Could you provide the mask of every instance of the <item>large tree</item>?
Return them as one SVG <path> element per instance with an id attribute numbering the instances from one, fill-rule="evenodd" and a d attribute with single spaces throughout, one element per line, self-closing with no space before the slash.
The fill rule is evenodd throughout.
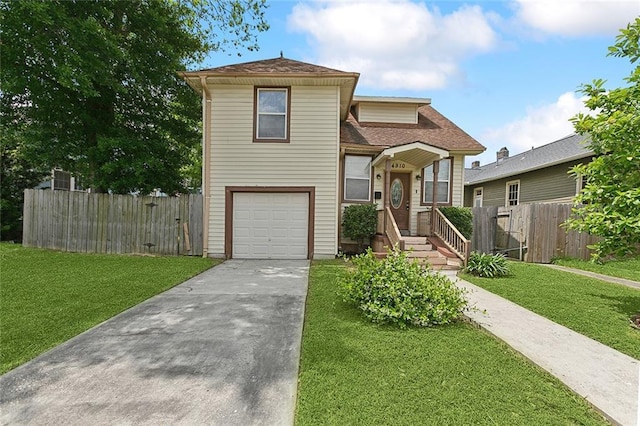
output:
<path id="1" fill-rule="evenodd" d="M 600 236 L 603 240 L 596 245 L 595 259 L 601 259 L 610 255 L 621 256 L 637 253 L 640 242 L 640 63 L 625 80 L 629 86 L 609 90 L 605 89 L 603 80 L 596 80 L 581 87 L 581 92 L 587 96 L 585 103 L 590 112 L 576 115 L 572 120 L 578 133 L 590 136 L 589 148 L 595 152 L 595 158 L 588 164 L 575 167 L 572 171 L 576 177 L 586 177 L 586 186 L 576 198 L 577 205 L 574 209 L 574 216 L 568 222 L 570 228 Z M 623 29 L 613 46 L 609 48 L 609 56 L 626 58 L 634 65 L 640 58 L 640 17 Z"/>
<path id="2" fill-rule="evenodd" d="M 177 75 L 176 71 L 193 66 L 211 51 L 238 48 L 256 49 L 256 34 L 268 28 L 264 20 L 265 0 L 23 0 L 19 1 L 1 0 L 0 5 L 0 36 L 2 131 L 27 125 L 29 132 L 22 132 L 32 148 L 30 154 L 49 167 L 60 167 L 80 177 L 82 184 L 99 192 L 109 190 L 118 193 L 134 191 L 146 192 L 157 188 L 169 193 L 183 191 L 188 184 L 182 175 L 200 141 L 200 100 Z"/>

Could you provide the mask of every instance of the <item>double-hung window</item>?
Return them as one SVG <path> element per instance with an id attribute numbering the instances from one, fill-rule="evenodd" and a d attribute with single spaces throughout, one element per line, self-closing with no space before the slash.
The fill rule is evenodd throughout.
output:
<path id="1" fill-rule="evenodd" d="M 450 204 L 451 174 L 451 158 L 440 160 L 438 172 L 437 193 L 437 204 Z M 434 175 L 434 169 L 432 164 L 423 169 L 424 182 L 423 199 L 423 204 L 433 204 Z"/>
<path id="2" fill-rule="evenodd" d="M 506 189 L 505 204 L 508 208 L 508 206 L 515 206 L 519 204 L 519 188 L 520 180 L 510 181 L 506 183 Z"/>
<path id="3" fill-rule="evenodd" d="M 371 191 L 371 157 L 362 156 L 346 155 L 344 159 L 344 197 L 345 201 L 357 201 L 366 202 L 370 201 Z"/>
<path id="4" fill-rule="evenodd" d="M 289 131 L 288 127 L 289 121 L 289 88 L 256 88 L 255 115 L 255 141 L 280 142 L 288 142 L 289 138 Z"/>

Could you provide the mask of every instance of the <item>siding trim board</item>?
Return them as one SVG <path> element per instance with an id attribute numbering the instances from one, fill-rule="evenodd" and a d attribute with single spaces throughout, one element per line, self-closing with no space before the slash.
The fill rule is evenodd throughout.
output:
<path id="1" fill-rule="evenodd" d="M 224 249 L 226 259 L 232 258 L 233 248 L 233 198 L 234 193 L 308 193 L 309 197 L 308 203 L 308 222 L 307 249 L 308 259 L 313 259 L 314 255 L 314 239 L 315 217 L 315 187 L 258 186 L 248 186 L 244 187 L 236 186 L 227 186 L 225 189 L 225 227 L 224 231 L 225 239 Z"/>

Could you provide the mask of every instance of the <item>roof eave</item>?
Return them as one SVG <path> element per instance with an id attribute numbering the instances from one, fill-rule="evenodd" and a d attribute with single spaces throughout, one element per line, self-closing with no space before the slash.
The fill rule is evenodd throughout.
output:
<path id="1" fill-rule="evenodd" d="M 580 154 L 565 158 L 538 166 L 522 169 L 514 172 L 496 176 L 489 178 L 477 180 L 469 181 L 465 182 L 465 185 L 473 185 L 482 183 L 486 183 L 492 181 L 506 178 L 534 171 L 543 169 L 561 164 L 580 159 L 589 157 L 594 155 L 593 151 L 586 153 Z"/>

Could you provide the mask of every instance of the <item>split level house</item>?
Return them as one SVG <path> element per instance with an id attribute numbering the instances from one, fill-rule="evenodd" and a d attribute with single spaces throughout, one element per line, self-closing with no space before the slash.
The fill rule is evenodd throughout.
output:
<path id="1" fill-rule="evenodd" d="M 433 206 L 463 206 L 465 156 L 481 153 L 484 147 L 432 107 L 430 99 L 416 98 L 355 96 L 359 75 L 280 57 L 272 59 L 179 73 L 202 96 L 203 133 L 204 255 L 209 257 L 294 259 L 332 258 L 350 242 L 341 235 L 341 214 L 346 206 L 357 203 L 376 203 L 379 210 L 379 232 L 386 242 L 403 243 L 407 237 L 430 234 L 430 218 Z"/>
<path id="2" fill-rule="evenodd" d="M 496 153 L 496 162 L 480 166 L 480 162 L 474 162 L 471 168 L 466 170 L 464 205 L 470 207 L 507 207 L 530 203 L 570 203 L 586 183 L 582 178 L 577 179 L 568 173 L 573 166 L 590 162 L 594 154 L 586 145 L 586 138 L 577 134 L 573 134 L 551 143 L 511 156 L 505 146 Z"/>

